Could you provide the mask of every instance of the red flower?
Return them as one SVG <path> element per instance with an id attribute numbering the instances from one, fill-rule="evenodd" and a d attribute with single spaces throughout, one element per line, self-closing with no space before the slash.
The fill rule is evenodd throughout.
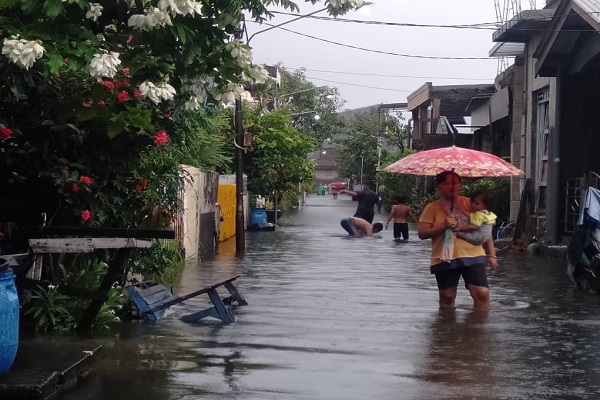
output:
<path id="1" fill-rule="evenodd" d="M 92 179 L 90 177 L 83 175 L 81 177 L 80 175 L 79 182 L 88 186 L 92 184 Z"/>
<path id="2" fill-rule="evenodd" d="M 89 102 L 84 102 L 82 105 L 84 106 L 82 107 L 89 108 L 91 107 L 93 103 L 91 101 Z"/>
<path id="3" fill-rule="evenodd" d="M 144 190 L 148 184 L 148 180 L 146 179 L 142 179 L 141 183 L 137 185 L 136 184 L 135 190 L 136 192 L 140 192 Z"/>
<path id="4" fill-rule="evenodd" d="M 137 99 L 144 97 L 143 96 L 141 92 L 138 89 L 134 89 L 134 97 Z"/>
<path id="5" fill-rule="evenodd" d="M 73 192 L 78 192 L 80 189 L 79 184 L 78 186 L 75 182 L 72 186 L 72 188 L 71 188 Z"/>
<path id="6" fill-rule="evenodd" d="M 113 82 L 104 80 L 99 83 L 104 86 L 110 90 L 113 91 L 115 88 L 115 86 Z"/>
<path id="7" fill-rule="evenodd" d="M 156 146 L 160 146 L 165 144 L 169 140 L 169 136 L 166 131 L 162 130 L 160 131 L 158 131 L 154 137 L 154 143 Z"/>
<path id="8" fill-rule="evenodd" d="M 101 100 L 96 103 L 99 105 L 105 105 L 106 104 L 105 101 Z"/>
<path id="9" fill-rule="evenodd" d="M 163 114 L 163 117 L 167 119 L 170 118 L 171 113 L 170 115 L 170 113 L 167 113 Z"/>
<path id="10" fill-rule="evenodd" d="M 91 219 L 92 218 L 92 214 L 91 211 L 86 209 L 81 212 L 80 218 L 82 222 L 85 222 Z"/>
<path id="11" fill-rule="evenodd" d="M 123 68 L 120 70 L 124 73 L 122 74 L 128 75 L 130 71 L 131 70 L 127 67 Z"/>
<path id="12" fill-rule="evenodd" d="M 124 78 L 117 81 L 116 80 L 115 87 L 120 88 L 124 86 L 129 86 L 130 82 L 129 78 Z"/>
<path id="13" fill-rule="evenodd" d="M 130 44 L 134 37 L 133 35 L 129 35 L 127 40 L 127 44 Z"/>
<path id="14" fill-rule="evenodd" d="M 127 91 L 123 90 L 119 92 L 117 96 L 117 103 L 122 103 L 126 101 L 129 97 L 129 95 Z"/>
<path id="15" fill-rule="evenodd" d="M 0 138 L 7 139 L 11 137 L 13 133 L 14 132 L 10 129 L 3 126 L 0 126 Z"/>

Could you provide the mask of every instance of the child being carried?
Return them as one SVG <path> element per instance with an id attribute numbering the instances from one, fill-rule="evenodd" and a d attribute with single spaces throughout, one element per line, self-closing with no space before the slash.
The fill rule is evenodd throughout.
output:
<path id="1" fill-rule="evenodd" d="M 480 245 L 488 241 L 492 236 L 492 230 L 493 226 L 496 222 L 496 216 L 493 212 L 489 211 L 492 205 L 492 199 L 488 192 L 484 190 L 480 190 L 470 194 L 471 206 L 470 223 L 467 225 L 459 225 L 454 230 L 456 236 L 474 245 Z"/>

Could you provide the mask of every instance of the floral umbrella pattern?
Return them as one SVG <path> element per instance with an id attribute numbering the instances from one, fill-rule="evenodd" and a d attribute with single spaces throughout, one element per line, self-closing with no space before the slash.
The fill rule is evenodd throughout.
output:
<path id="1" fill-rule="evenodd" d="M 328 185 L 330 186 L 334 189 L 342 189 L 346 187 L 346 183 L 344 182 L 333 182 Z"/>
<path id="2" fill-rule="evenodd" d="M 415 153 L 401 159 L 386 167 L 384 171 L 388 172 L 405 174 L 434 176 L 445 171 L 452 171 L 462 177 L 494 177 L 523 176 L 524 172 L 498 157 L 489 153 L 453 146 L 450 147 L 428 150 Z"/>

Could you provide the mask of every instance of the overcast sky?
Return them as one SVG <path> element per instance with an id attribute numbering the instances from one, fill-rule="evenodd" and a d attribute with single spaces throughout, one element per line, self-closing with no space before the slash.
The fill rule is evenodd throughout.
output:
<path id="1" fill-rule="evenodd" d="M 337 87 L 346 103 L 343 108 L 350 109 L 382 103 L 405 102 L 407 95 L 428 81 L 436 85 L 492 83 L 497 73 L 498 63 L 496 59 L 487 59 L 489 52 L 493 45 L 491 38 L 493 30 L 412 27 L 379 25 L 319 20 L 304 18 L 283 26 L 284 28 L 331 41 L 378 51 L 430 57 L 479 57 L 485 60 L 461 60 L 423 59 L 382 54 L 339 46 L 278 29 L 258 34 L 250 42 L 254 55 L 254 62 L 258 64 L 274 64 L 281 62 L 289 69 L 304 67 L 309 80 L 319 86 L 324 85 Z M 385 22 L 436 25 L 466 25 L 496 22 L 496 14 L 493 0 L 370 0 L 374 4 L 339 18 Z M 315 11 L 323 6 L 306 4 L 303 0 L 296 0 L 302 15 Z M 269 26 L 248 22 L 247 27 L 249 36 Z M 278 14 L 268 23 L 279 24 L 294 17 Z M 530 0 L 522 0 L 522 9 L 530 8 Z M 375 75 L 394 75 L 399 77 L 384 77 Z M 326 17 L 327 13 L 323 12 L 316 15 Z M 538 1 L 538 8 L 542 7 L 542 1 Z"/>

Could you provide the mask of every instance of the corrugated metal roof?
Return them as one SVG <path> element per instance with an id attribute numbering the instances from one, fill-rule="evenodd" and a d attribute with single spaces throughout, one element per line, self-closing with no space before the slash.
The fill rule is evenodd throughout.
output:
<path id="1" fill-rule="evenodd" d="M 600 0 L 573 0 L 573 4 L 574 3 L 580 6 L 583 11 L 587 13 L 596 21 L 600 24 Z"/>

